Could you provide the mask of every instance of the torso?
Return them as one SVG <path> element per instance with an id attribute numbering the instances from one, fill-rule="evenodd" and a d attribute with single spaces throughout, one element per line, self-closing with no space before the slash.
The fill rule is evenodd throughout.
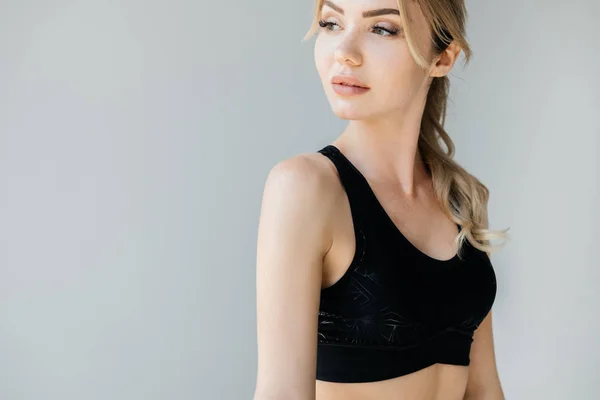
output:
<path id="1" fill-rule="evenodd" d="M 468 367 L 440 364 L 436 364 L 407 375 L 382 381 L 361 383 L 344 383 L 316 381 L 316 400 L 412 400 L 463 400 L 468 376 Z"/>
<path id="2" fill-rule="evenodd" d="M 468 367 L 464 366 L 442 364 L 438 363 L 404 376 L 373 382 L 347 383 L 331 382 L 316 380 L 316 400 L 406 400 L 458 400 L 463 398 L 468 376 Z M 379 187 L 371 185 L 382 206 L 397 227 L 416 248 L 433 258 L 444 260 L 452 258 L 458 250 L 453 243 L 457 233 L 456 226 L 443 212 L 437 202 L 431 189 L 419 192 L 418 201 L 401 203 L 391 188 Z M 351 209 L 343 188 L 340 186 L 339 206 L 336 210 L 333 229 L 333 242 L 323 261 L 323 288 L 330 286 L 343 276 L 353 258 L 355 251 L 355 237 L 352 221 Z M 337 176 L 336 168 L 326 159 L 317 155 L 318 159 Z"/>

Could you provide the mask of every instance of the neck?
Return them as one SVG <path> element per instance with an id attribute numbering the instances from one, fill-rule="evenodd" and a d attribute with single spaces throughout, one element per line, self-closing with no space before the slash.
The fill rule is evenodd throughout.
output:
<path id="1" fill-rule="evenodd" d="M 350 121 L 339 140 L 356 161 L 361 166 L 361 171 L 370 177 L 370 181 L 396 185 L 400 187 L 402 194 L 409 198 L 415 197 L 418 189 L 424 185 L 430 185 L 430 179 L 429 175 L 418 150 L 421 118 L 417 118 L 403 119 L 390 117 L 373 120 L 356 120 Z"/>

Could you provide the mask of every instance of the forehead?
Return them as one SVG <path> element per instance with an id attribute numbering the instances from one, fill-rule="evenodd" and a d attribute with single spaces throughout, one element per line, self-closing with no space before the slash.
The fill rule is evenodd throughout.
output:
<path id="1" fill-rule="evenodd" d="M 335 10 L 343 14 L 348 16 L 361 14 L 362 12 L 383 9 L 399 9 L 398 0 L 323 0 L 321 4 L 322 10 L 325 11 L 331 9 Z M 420 12 L 414 0 L 408 0 L 406 4 L 409 22 L 414 22 L 413 14 Z"/>
<path id="2" fill-rule="evenodd" d="M 363 10 L 375 8 L 397 8 L 398 5 L 397 0 L 331 0 L 330 3 L 333 3 L 343 8 L 354 9 L 363 9 Z M 322 3 L 326 3 L 329 1 L 325 0 Z"/>

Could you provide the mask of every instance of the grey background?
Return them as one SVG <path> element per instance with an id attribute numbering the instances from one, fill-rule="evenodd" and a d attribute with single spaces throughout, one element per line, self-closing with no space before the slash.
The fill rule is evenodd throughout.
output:
<path id="1" fill-rule="evenodd" d="M 267 173 L 276 162 L 301 152 L 315 151 L 336 138 L 345 125 L 330 112 L 312 61 L 312 42 L 300 43 L 312 18 L 312 1 L 71 1 L 2 0 L 0 10 L 0 400 L 59 399 L 251 399 L 256 371 L 255 294 L 255 245 L 262 189 Z M 493 321 L 498 367 L 508 399 L 595 399 L 600 397 L 599 290 L 600 187 L 599 68 L 598 1 L 510 1 L 469 1 L 469 37 L 475 54 L 471 64 L 463 70 L 461 60 L 452 73 L 451 105 L 447 126 L 457 146 L 457 159 L 491 189 L 490 222 L 492 229 L 510 227 L 512 239 L 504 250 L 492 256 L 500 283 Z"/>

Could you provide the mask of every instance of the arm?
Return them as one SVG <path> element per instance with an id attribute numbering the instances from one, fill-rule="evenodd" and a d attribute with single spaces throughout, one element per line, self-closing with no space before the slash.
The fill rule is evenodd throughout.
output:
<path id="1" fill-rule="evenodd" d="M 331 236 L 327 229 L 333 203 L 331 187 L 321 168 L 309 157 L 300 155 L 281 162 L 270 171 L 264 190 L 258 232 L 256 273 L 258 368 L 254 400 L 310 400 L 315 399 L 317 328 L 323 258 L 330 246 Z"/>
<path id="2" fill-rule="evenodd" d="M 492 323 L 492 311 L 490 311 L 475 332 L 470 354 L 471 361 L 469 367 L 469 373 L 466 392 L 463 400 L 503 400 L 505 399 L 501 386 L 496 365 L 493 342 Z"/>
<path id="3" fill-rule="evenodd" d="M 496 364 L 493 340 L 492 317 L 492 312 L 491 310 L 474 333 L 474 340 L 471 347 L 469 373 L 465 396 L 463 400 L 503 400 L 505 399 L 499 378 Z M 488 228 L 487 209 L 484 224 L 484 228 Z M 489 258 L 491 253 L 486 253 Z"/>

